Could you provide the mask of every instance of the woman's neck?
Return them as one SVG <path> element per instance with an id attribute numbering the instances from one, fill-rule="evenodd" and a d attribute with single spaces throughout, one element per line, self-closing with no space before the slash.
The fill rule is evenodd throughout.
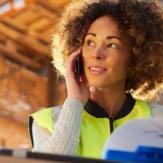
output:
<path id="1" fill-rule="evenodd" d="M 124 89 L 123 87 L 121 88 L 114 89 L 112 88 L 106 88 L 108 89 L 104 88 L 105 89 L 101 88 L 92 88 L 90 98 L 104 108 L 105 110 L 108 114 L 110 118 L 114 118 L 121 109 L 126 99 L 126 94 L 124 93 Z"/>

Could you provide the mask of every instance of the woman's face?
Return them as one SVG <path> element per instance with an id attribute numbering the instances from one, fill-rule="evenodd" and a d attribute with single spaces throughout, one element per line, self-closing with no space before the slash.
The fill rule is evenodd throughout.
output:
<path id="1" fill-rule="evenodd" d="M 84 64 L 84 70 L 87 81 L 89 85 L 102 88 L 117 84 L 125 84 L 126 77 L 127 71 L 127 63 L 129 59 L 129 54 L 127 46 L 121 35 L 117 22 L 109 16 L 104 16 L 95 20 L 90 26 L 85 37 L 84 43 L 82 51 L 83 58 Z"/>

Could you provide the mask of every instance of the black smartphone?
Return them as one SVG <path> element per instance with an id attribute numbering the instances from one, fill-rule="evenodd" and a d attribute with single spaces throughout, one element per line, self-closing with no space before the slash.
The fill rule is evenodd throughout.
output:
<path id="1" fill-rule="evenodd" d="M 83 67 L 83 65 L 82 54 L 78 54 L 80 55 L 78 56 L 75 62 L 74 69 L 75 77 L 76 79 L 80 79 L 80 77 L 83 73 L 84 72 Z"/>

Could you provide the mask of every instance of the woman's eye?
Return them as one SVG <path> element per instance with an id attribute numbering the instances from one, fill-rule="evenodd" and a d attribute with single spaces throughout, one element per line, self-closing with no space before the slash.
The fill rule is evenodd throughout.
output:
<path id="1" fill-rule="evenodd" d="M 87 40 L 86 43 L 86 45 L 90 46 L 94 46 L 95 45 L 94 41 L 90 40 Z"/>
<path id="2" fill-rule="evenodd" d="M 111 43 L 107 45 L 107 47 L 115 49 L 120 49 L 118 45 L 113 43 Z"/>

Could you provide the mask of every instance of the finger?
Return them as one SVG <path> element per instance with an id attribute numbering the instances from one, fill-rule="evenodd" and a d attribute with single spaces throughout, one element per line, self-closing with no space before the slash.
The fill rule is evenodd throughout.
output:
<path id="1" fill-rule="evenodd" d="M 72 60 L 70 59 L 77 55 L 81 52 L 82 46 L 78 48 L 70 54 L 69 59 Z"/>

